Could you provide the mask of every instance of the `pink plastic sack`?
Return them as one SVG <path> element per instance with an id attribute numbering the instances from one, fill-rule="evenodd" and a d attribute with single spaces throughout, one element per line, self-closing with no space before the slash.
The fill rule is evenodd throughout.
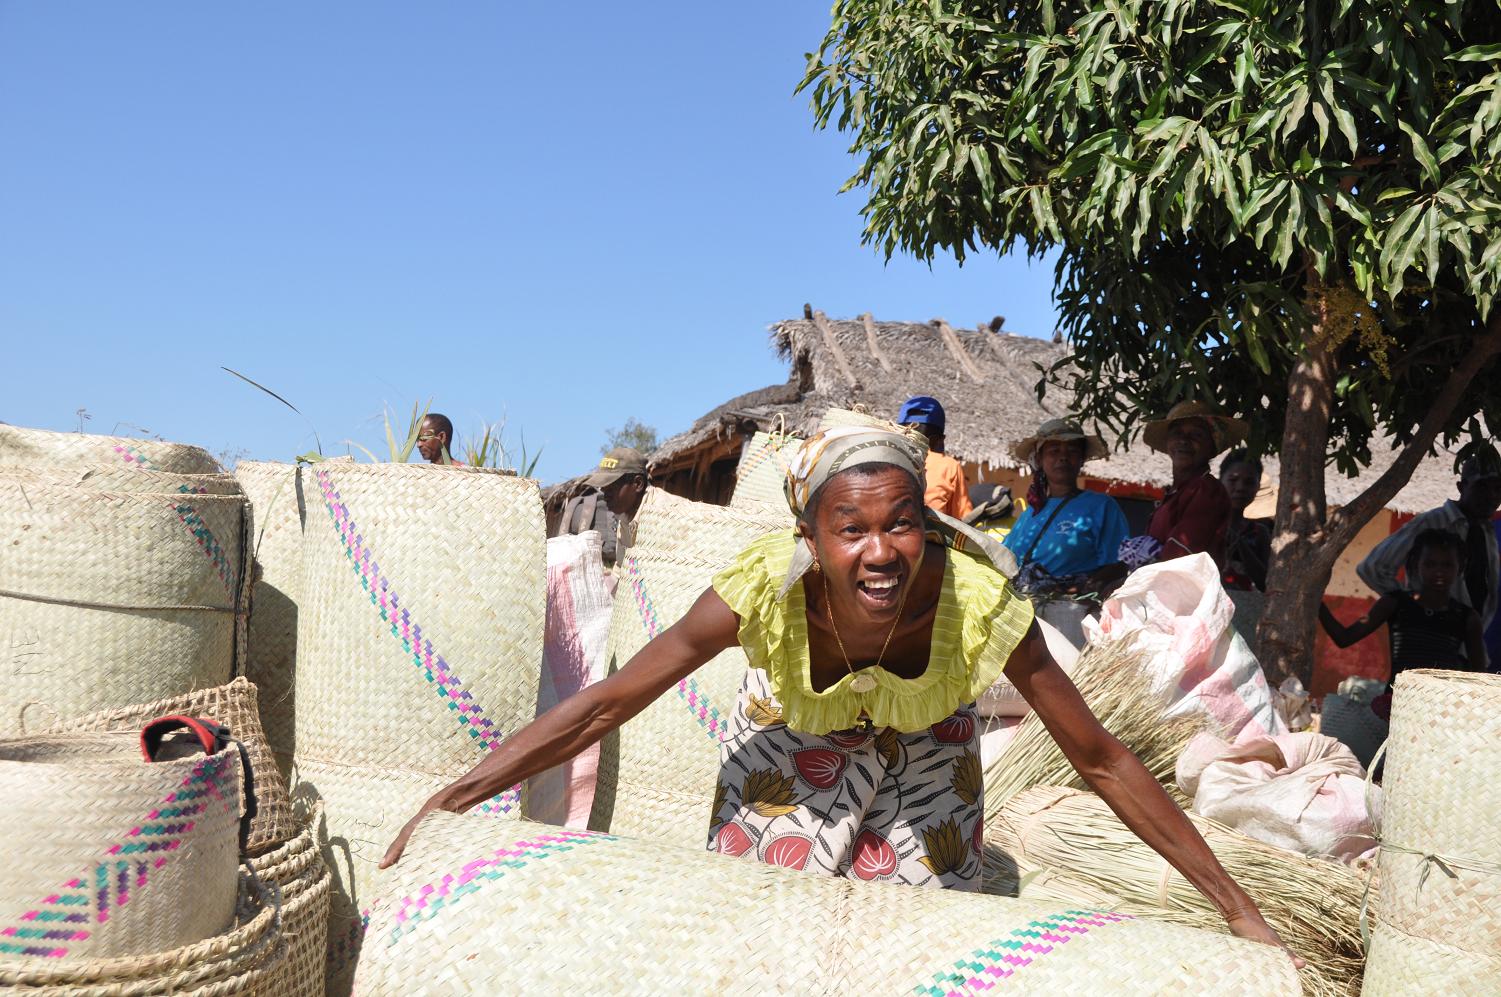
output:
<path id="1" fill-rule="evenodd" d="M 1348 747 L 1336 740 L 1310 731 L 1249 739 L 1234 745 L 1208 734 L 1197 735 L 1180 757 L 1176 772 L 1179 788 L 1194 799 L 1193 810 L 1267 843 L 1311 856 L 1352 862 L 1375 846 L 1375 822 L 1367 807 L 1365 771 Z"/>
<path id="2" fill-rule="evenodd" d="M 542 671 L 539 684 L 538 715 L 605 676 L 605 649 L 611 614 L 611 591 L 604 571 L 601 553 L 601 536 L 596 530 L 553 538 L 546 541 L 547 571 L 547 602 Z M 533 777 L 528 783 L 527 814 L 531 819 L 581 829 L 587 826 L 595 790 L 599 751 L 597 744 L 565 764 Z"/>
<path id="3" fill-rule="evenodd" d="M 1231 624 L 1236 607 L 1221 586 L 1218 567 L 1206 553 L 1145 566 L 1135 571 L 1103 605 L 1098 617 L 1085 620 L 1083 629 L 1090 644 L 1129 640 L 1132 647 L 1149 652 L 1152 683 L 1169 704 L 1164 714 L 1174 716 L 1202 709 L 1217 723 L 1223 736 L 1232 740 L 1287 733 L 1287 727 L 1273 707 L 1272 692 L 1257 660 Z"/>

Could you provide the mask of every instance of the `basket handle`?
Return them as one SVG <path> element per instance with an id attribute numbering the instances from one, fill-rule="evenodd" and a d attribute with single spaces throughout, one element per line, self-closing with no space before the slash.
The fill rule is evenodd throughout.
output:
<path id="1" fill-rule="evenodd" d="M 213 755 L 233 744 L 240 756 L 243 783 L 244 809 L 240 822 L 239 845 L 242 852 L 246 850 L 252 821 L 258 812 L 253 770 L 248 753 L 243 743 L 232 736 L 230 728 L 211 719 L 178 714 L 160 717 L 143 726 L 140 736 L 142 754 L 147 762 L 154 762 L 167 734 L 184 729 L 189 730 L 206 755 Z"/>

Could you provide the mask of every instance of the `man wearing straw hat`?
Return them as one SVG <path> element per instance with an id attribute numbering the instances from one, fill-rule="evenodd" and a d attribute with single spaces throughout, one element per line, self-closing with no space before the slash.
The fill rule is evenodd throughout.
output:
<path id="1" fill-rule="evenodd" d="M 1233 509 L 1226 489 L 1214 476 L 1209 465 L 1214 456 L 1245 440 L 1248 426 L 1244 421 L 1226 416 L 1203 401 L 1186 401 L 1175 404 L 1165 417 L 1146 423 L 1142 439 L 1152 449 L 1168 455 L 1172 463 L 1172 483 L 1148 524 L 1147 534 L 1161 547 L 1157 560 L 1168 560 L 1200 552 L 1209 553 L 1223 570 L 1225 560 L 1225 543 Z"/>
<path id="2" fill-rule="evenodd" d="M 572 757 L 624 724 L 722 652 L 738 645 L 751 663 L 720 748 L 720 776 L 712 804 L 706 806 L 707 846 L 720 854 L 801 869 L 810 874 L 964 890 L 979 889 L 984 835 L 984 782 L 979 756 L 980 721 L 972 703 L 1004 673 L 1051 733 L 1064 755 L 1126 824 L 1213 903 L 1234 934 L 1275 945 L 1281 942 L 1249 896 L 1229 877 L 1201 836 L 1140 760 L 1105 730 L 1048 649 L 1028 601 L 1011 587 L 1015 559 L 992 538 L 923 505 L 925 450 L 920 438 L 889 424 L 828 427 L 801 444 L 789 464 L 786 496 L 797 526 L 755 539 L 722 570 L 682 618 L 654 637 L 613 675 L 580 691 L 505 740 L 470 771 L 432 796 L 393 841 L 381 865 L 395 864 L 426 812 L 462 812 Z"/>

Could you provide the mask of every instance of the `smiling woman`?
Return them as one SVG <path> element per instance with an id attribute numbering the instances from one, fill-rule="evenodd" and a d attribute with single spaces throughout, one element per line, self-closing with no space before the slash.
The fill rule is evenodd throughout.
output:
<path id="1" fill-rule="evenodd" d="M 786 493 L 798 527 L 754 541 L 720 574 L 680 621 L 646 645 L 619 672 L 562 703 L 506 741 L 470 772 L 432 797 L 392 844 L 384 864 L 397 862 L 417 821 L 431 810 L 462 811 L 594 744 L 721 651 L 739 643 L 751 664 L 721 747 L 721 771 L 708 822 L 709 849 L 824 875 L 973 890 L 979 885 L 983 800 L 974 699 L 1003 673 L 1036 711 L 1073 765 L 1122 819 L 1216 905 L 1235 934 L 1279 944 L 1248 896 L 1228 877 L 1198 833 L 1136 757 L 1103 729 L 1051 655 L 1032 619 L 1032 607 L 1009 583 L 1015 560 L 991 538 L 921 505 L 925 446 L 893 425 L 829 428 L 803 443 L 789 465 Z"/>

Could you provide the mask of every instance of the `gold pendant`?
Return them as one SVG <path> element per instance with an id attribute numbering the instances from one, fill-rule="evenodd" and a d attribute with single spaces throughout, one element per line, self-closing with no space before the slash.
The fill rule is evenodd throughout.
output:
<path id="1" fill-rule="evenodd" d="M 850 690 L 857 694 L 865 694 L 874 690 L 877 686 L 877 681 L 871 669 L 865 669 L 853 675 L 849 686 Z"/>

